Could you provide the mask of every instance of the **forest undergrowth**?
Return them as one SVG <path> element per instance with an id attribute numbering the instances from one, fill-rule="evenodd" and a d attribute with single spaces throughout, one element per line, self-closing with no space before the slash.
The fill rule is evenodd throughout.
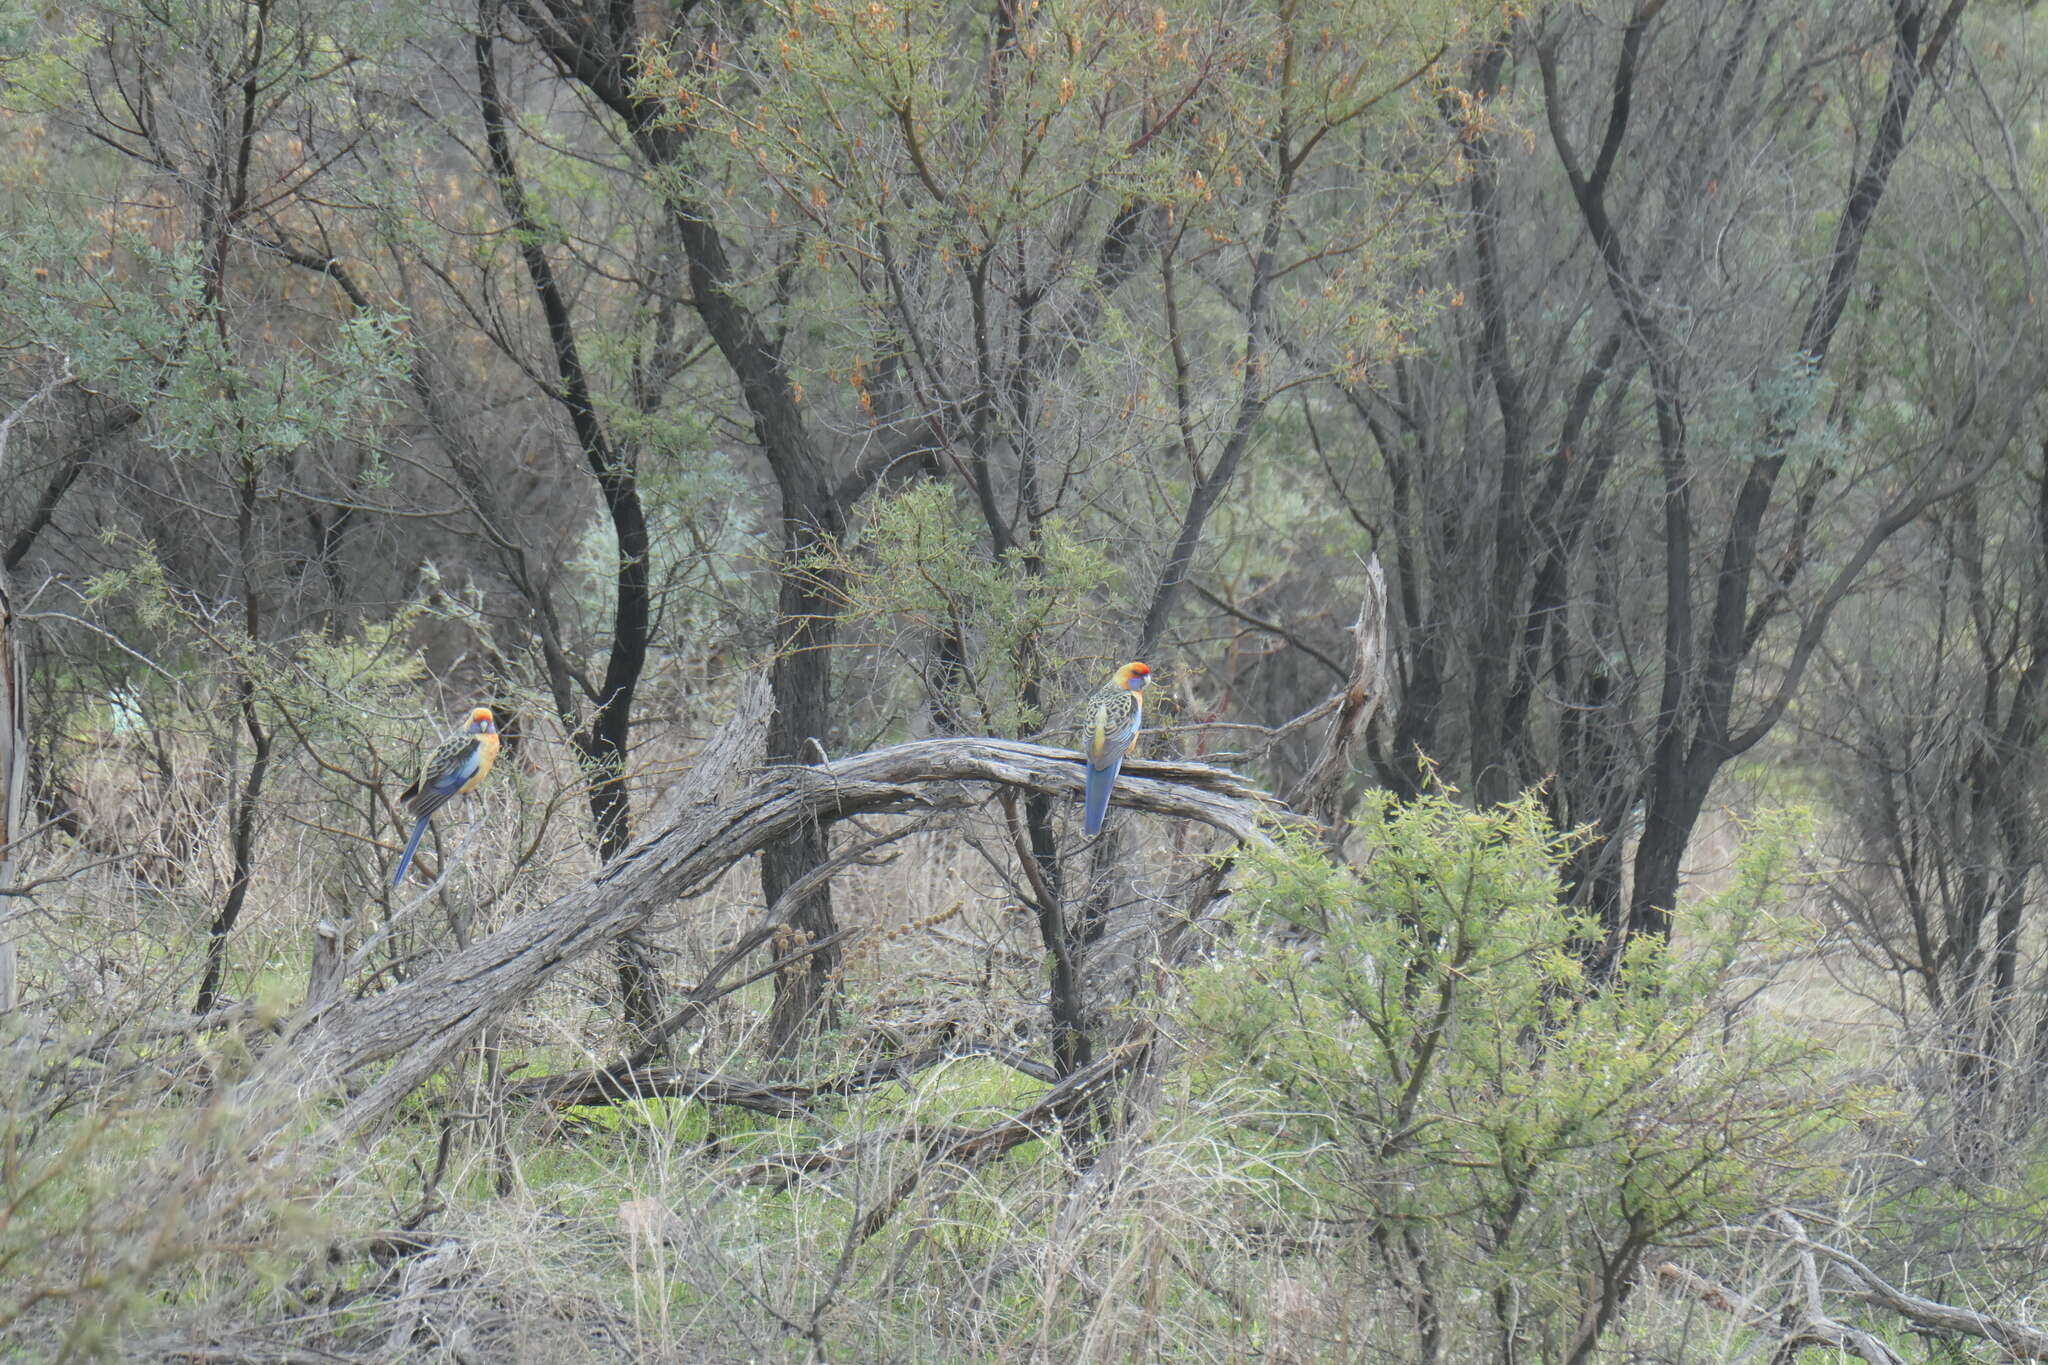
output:
<path id="1" fill-rule="evenodd" d="M 2048 1359 L 2048 440 L 2048 7 L 2009 0 L 674 0 L 0 0 L 0 1354 L 31 1361 L 1385 1362 L 1389 1365 L 1891 1365 Z M 1109 804 L 1099 837 L 1075 816 L 1087 789 Z"/>
<path id="2" fill-rule="evenodd" d="M 1477 813 L 1446 796 L 1365 813 L 1337 864 L 1306 844 L 1241 855 L 1234 895 L 1191 966 L 1146 974 L 1143 946 L 1124 945 L 1145 984 L 1103 1015 L 1103 1038 L 1149 1051 L 1145 1077 L 1079 1123 L 1050 1121 L 994 1159 L 933 1160 L 935 1135 L 975 1130 L 1028 1110 L 1049 1084 L 1013 1063 L 1045 1052 L 1044 972 L 1032 930 L 989 878 L 975 823 L 913 835 L 838 888 L 856 936 L 844 956 L 841 1020 L 792 1054 L 768 1046 L 769 982 L 720 998 L 666 1053 L 679 1069 L 757 1091 L 587 1104 L 549 1102 L 530 1082 L 612 1062 L 623 1043 L 614 978 L 588 961 L 487 1032 L 371 1137 L 336 1148 L 310 1140 L 339 1101 L 317 1099 L 285 1124 L 234 1112 L 229 1085 L 288 1029 L 335 857 L 298 861 L 267 877 L 237 949 L 224 1021 L 180 1020 L 204 926 L 165 936 L 160 889 L 90 872 L 40 902 L 26 946 L 33 1013 L 52 1033 L 7 1051 L 3 1331 L 18 1358 L 481 1360 L 1424 1360 L 1518 1350 L 1531 1360 L 1732 1359 L 1770 1346 L 1771 1327 L 1725 1305 L 1796 1287 L 1801 1235 L 1863 1256 L 1910 1225 L 1921 1254 L 1883 1269 L 1934 1281 L 2012 1272 L 2039 1218 L 2031 1162 L 1970 1171 L 1942 1136 L 1953 1104 L 1924 1084 L 1935 1059 L 1865 989 L 1876 981 L 1829 932 L 1810 819 L 1765 815 L 1724 825 L 1668 953 L 1643 945 L 1614 986 L 1594 990 L 1574 952 L 1588 925 L 1561 906 L 1556 876 L 1573 848 L 1530 801 Z M 504 876 L 490 866 L 514 845 L 453 830 L 464 858 L 379 952 L 396 980 L 408 954 L 450 943 L 463 901 L 543 896 L 584 857 L 570 846 Z M 738 873 L 662 916 L 651 936 L 672 981 L 696 980 L 756 909 Z M 883 1077 L 793 1102 L 772 1089 L 866 1075 Z M 1896 1320 L 1870 1326 L 1905 1351 L 1913 1338 Z M 2024 1318 L 2027 1294 L 1986 1308 Z"/>

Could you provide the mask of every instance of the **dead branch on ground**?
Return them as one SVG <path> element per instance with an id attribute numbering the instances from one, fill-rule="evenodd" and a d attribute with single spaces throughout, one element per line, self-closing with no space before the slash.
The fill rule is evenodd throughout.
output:
<path id="1" fill-rule="evenodd" d="M 1783 1314 L 1751 1299 L 1737 1290 L 1710 1280 L 1674 1262 L 1663 1262 L 1652 1269 L 1659 1281 L 1737 1319 L 1744 1327 L 1778 1344 L 1773 1360 L 1791 1360 L 1805 1347 L 1818 1347 L 1843 1352 L 1876 1365 L 1906 1365 L 1904 1359 L 1874 1335 L 1829 1317 L 1819 1309 L 1816 1296 L 1800 1295 L 1804 1312 L 1788 1306 Z"/>
<path id="2" fill-rule="evenodd" d="M 1841 1249 L 1811 1240 L 1799 1220 L 1782 1210 L 1773 1219 L 1785 1241 L 1805 1255 L 1821 1258 L 1846 1271 L 1860 1287 L 1849 1291 L 1854 1298 L 1899 1315 L 1920 1330 L 1937 1335 L 1974 1337 L 1994 1343 L 2015 1360 L 2048 1360 L 2048 1332 L 2007 1321 L 1976 1310 L 1937 1302 L 1905 1291 L 1889 1283 L 1857 1257 Z"/>
<path id="3" fill-rule="evenodd" d="M 1035 1079 L 1049 1083 L 1057 1079 L 1051 1068 L 1016 1051 L 988 1044 L 967 1043 L 942 1046 L 877 1060 L 834 1079 L 807 1084 L 755 1082 L 697 1069 L 646 1066 L 622 1072 L 608 1070 L 532 1078 L 508 1088 L 508 1098 L 532 1100 L 558 1107 L 610 1105 L 651 1098 L 680 1098 L 739 1107 L 781 1118 L 808 1118 L 818 1100 L 846 1097 L 955 1060 L 980 1057 L 993 1060 Z"/>
<path id="4" fill-rule="evenodd" d="M 1923 1335 L 1948 1339 L 1972 1337 L 1994 1344 L 2010 1360 L 2048 1360 L 2048 1333 L 1979 1311 L 1924 1298 L 1893 1286 L 1852 1253 L 1811 1239 L 1798 1219 L 1782 1209 L 1771 1217 L 1771 1230 L 1797 1255 L 1797 1282 L 1792 1300 L 1782 1311 L 1670 1261 L 1652 1268 L 1658 1280 L 1740 1320 L 1745 1326 L 1780 1344 L 1777 1359 L 1788 1359 L 1802 1347 L 1817 1346 L 1841 1351 L 1878 1365 L 1905 1365 L 1905 1358 L 1875 1335 L 1827 1315 L 1822 1299 L 1822 1262 L 1846 1272 L 1853 1283 L 1846 1292 L 1857 1301 L 1895 1313 Z"/>

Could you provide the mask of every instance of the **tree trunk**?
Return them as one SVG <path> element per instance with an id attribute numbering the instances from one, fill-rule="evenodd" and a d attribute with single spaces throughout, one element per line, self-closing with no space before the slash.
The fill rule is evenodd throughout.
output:
<path id="1" fill-rule="evenodd" d="M 4 571 L 0 571 L 0 1015 L 13 1011 L 18 1005 L 18 952 L 12 925 L 13 901 L 3 891 L 20 881 L 17 841 L 24 832 L 26 759 L 28 743 L 25 683 L 16 633 L 17 627 Z"/>
<path id="2" fill-rule="evenodd" d="M 829 648 L 835 636 L 838 605 L 830 580 L 811 575 L 808 559 L 815 548 L 841 538 L 844 511 L 830 479 L 828 460 L 809 436 L 778 338 L 738 293 L 725 239 L 709 211 L 688 193 L 689 177 L 677 171 L 689 159 L 691 122 L 662 97 L 638 86 L 642 48 L 637 11 L 631 6 L 600 6 L 564 0 L 508 0 L 509 7 L 539 46 L 601 105 L 621 120 L 642 160 L 650 169 L 684 261 L 691 305 L 737 382 L 765 461 L 780 493 L 784 526 L 777 651 L 773 674 L 776 715 L 770 730 L 770 755 L 802 761 L 811 740 L 825 737 L 830 713 Z M 814 955 L 808 972 L 778 980 L 774 1039 L 786 1047 L 825 995 L 839 964 L 835 947 Z M 763 852 L 763 895 L 771 905 L 802 874 L 822 864 L 827 849 L 818 832 L 795 830 L 781 846 Z M 836 932 L 829 895 L 820 892 L 800 906 L 798 928 L 820 940 Z"/>
<path id="3" fill-rule="evenodd" d="M 809 573 L 802 564 L 820 537 L 792 514 L 785 522 L 787 536 L 777 610 L 783 633 L 770 680 L 776 706 L 768 728 L 767 753 L 770 762 L 811 763 L 828 757 L 825 740 L 830 718 L 830 645 L 836 633 L 836 596 L 826 575 Z M 830 1026 L 833 1017 L 832 988 L 842 957 L 836 944 L 809 954 L 803 966 L 777 974 L 770 1020 L 770 1045 L 784 1053 L 800 1042 L 813 1027 Z M 823 825 L 809 824 L 794 828 L 761 852 L 761 881 L 764 904 L 774 905 L 802 878 L 823 865 L 829 856 L 829 839 Z M 829 886 L 822 885 L 798 899 L 788 923 L 805 942 L 822 943 L 837 932 Z"/>
<path id="4" fill-rule="evenodd" d="M 481 0 L 480 27 L 473 44 L 489 161 L 503 205 L 519 237 L 519 251 L 546 322 L 560 388 L 556 396 L 567 409 L 579 447 L 600 491 L 614 534 L 614 611 L 604 681 L 587 724 L 576 727 L 573 694 L 556 691 L 586 776 L 594 839 L 601 863 L 611 863 L 630 839 L 630 800 L 625 778 L 634 698 L 647 658 L 651 627 L 650 544 L 633 449 L 616 443 L 598 413 L 567 302 L 542 243 L 547 239 L 531 208 L 513 156 L 493 56 L 495 0 Z M 619 942 L 616 967 L 629 1030 L 642 1036 L 654 1030 L 661 1014 L 659 980 L 649 946 L 636 935 Z"/>

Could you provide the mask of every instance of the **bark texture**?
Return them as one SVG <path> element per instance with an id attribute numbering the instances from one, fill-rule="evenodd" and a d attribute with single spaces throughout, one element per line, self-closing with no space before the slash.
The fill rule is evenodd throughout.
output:
<path id="1" fill-rule="evenodd" d="M 886 748 L 814 766 L 776 765 L 742 781 L 765 748 L 765 690 L 756 688 L 741 715 L 720 732 L 678 787 L 687 798 L 660 802 L 656 829 L 587 884 L 422 971 L 397 988 L 369 998 L 309 1008 L 291 1044 L 270 1060 L 252 1084 L 286 1084 L 300 1098 L 322 1093 L 372 1065 L 397 1060 L 336 1119 L 337 1135 L 376 1129 L 404 1097 L 464 1048 L 484 1026 L 532 996 L 554 973 L 630 934 L 658 909 L 704 890 L 734 863 L 790 837 L 853 816 L 920 813 L 979 804 L 991 784 L 1078 801 L 1084 781 L 1084 761 L 1073 751 L 978 737 L 936 739 Z M 1127 762 L 1115 791 L 1118 803 L 1211 826 L 1239 841 L 1266 842 L 1262 822 L 1282 813 L 1279 804 L 1235 773 L 1197 763 Z"/>

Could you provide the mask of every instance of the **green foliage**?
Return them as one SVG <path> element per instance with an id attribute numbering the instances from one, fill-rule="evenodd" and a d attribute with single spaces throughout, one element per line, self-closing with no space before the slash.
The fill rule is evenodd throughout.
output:
<path id="1" fill-rule="evenodd" d="M 1563 908 L 1558 871 L 1577 838 L 1551 830 L 1533 796 L 1492 811 L 1468 811 L 1442 793 L 1405 806 L 1383 799 L 1358 825 L 1356 863 L 1339 867 L 1305 844 L 1258 856 L 1243 944 L 1192 976 L 1189 1015 L 1209 1085 L 1248 1071 L 1253 1086 L 1248 1136 L 1274 1149 L 1274 1200 L 1302 1218 L 1338 1218 L 1422 1279 L 1455 1263 L 1460 1285 L 1500 1294 L 1488 1332 L 1553 1336 L 1621 1297 L 1643 1251 L 1827 1189 L 1830 1170 L 1814 1141 L 1868 1105 L 1829 1077 L 1823 1048 L 1734 1015 L 1723 994 L 1744 955 L 1785 944 L 1797 930 L 1784 913 L 1785 867 L 1799 823 L 1778 818 L 1759 827 L 1733 890 L 1686 913 L 1676 945 L 1639 939 L 1610 984 L 1589 982 L 1579 956 L 1594 928 Z M 1264 931 L 1281 926 L 1310 932 L 1314 948 L 1275 945 Z"/>
<path id="2" fill-rule="evenodd" d="M 966 674 L 952 700 L 990 734 L 1027 733 L 1049 720 L 1024 703 L 1021 684 L 1032 672 L 1030 651 L 1087 651 L 1098 626 L 1099 598 L 1122 584 L 1123 569 L 1061 519 L 1044 524 L 1034 557 L 1019 548 L 997 558 L 985 553 L 966 508 L 952 491 L 938 484 L 923 483 L 875 502 L 859 544 L 836 558 L 835 565 L 846 585 L 848 619 L 906 624 L 921 632 L 954 632 L 969 649 Z"/>
<path id="3" fill-rule="evenodd" d="M 731 595 L 756 552 L 743 475 L 729 456 L 712 444 L 701 415 L 684 409 L 648 413 L 622 406 L 607 414 L 615 439 L 637 450 L 638 487 L 651 541 L 649 575 L 661 641 L 684 647 L 718 629 L 720 613 L 731 609 Z M 608 519 L 593 513 L 571 563 L 576 603 L 594 638 L 604 638 L 608 631 L 619 559 L 616 535 Z"/>
<path id="4" fill-rule="evenodd" d="M 1153 552 L 1179 522 L 1195 479 L 1236 435 L 1248 392 L 1267 397 L 1335 372 L 1357 381 L 1412 348 L 1414 330 L 1447 296 L 1409 283 L 1452 232 L 1443 201 L 1460 168 L 1443 150 L 1457 42 L 1500 25 L 1503 7 L 1457 0 L 1348 0 L 1307 12 L 1290 5 L 1035 6 L 1013 32 L 947 0 L 895 0 L 859 5 L 785 4 L 701 53 L 649 49 L 638 86 L 688 137 L 678 164 L 656 177 L 672 192 L 716 198 L 722 223 L 763 265 L 739 286 L 750 303 L 794 291 L 803 301 L 792 367 L 803 391 L 853 400 L 838 416 L 858 430 L 889 420 L 908 386 L 913 408 L 938 395 L 973 415 L 955 458 L 1034 464 L 1015 490 L 997 473 L 984 496 L 1024 534 L 1057 505 L 1067 536 Z M 1256 276 L 1265 308 L 1289 340 L 1247 342 L 1243 296 Z M 1119 289 L 1100 288 L 1114 240 L 1126 241 L 1135 275 Z"/>

